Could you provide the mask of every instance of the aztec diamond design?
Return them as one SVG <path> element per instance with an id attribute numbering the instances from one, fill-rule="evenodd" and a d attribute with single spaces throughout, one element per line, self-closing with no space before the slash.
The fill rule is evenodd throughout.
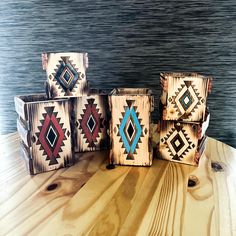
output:
<path id="1" fill-rule="evenodd" d="M 123 108 L 125 108 L 125 112 L 121 114 L 124 118 L 120 119 L 120 125 L 117 125 L 118 129 L 118 136 L 120 136 L 120 142 L 122 142 L 123 143 L 122 148 L 126 148 L 124 153 L 127 154 L 127 160 L 134 160 L 134 158 L 133 154 L 137 154 L 136 149 L 138 149 L 138 143 L 141 143 L 141 137 L 143 137 L 143 125 L 141 125 L 141 119 L 138 119 L 139 113 L 135 111 L 138 109 L 133 105 L 135 101 L 131 100 L 127 100 L 126 103 L 127 101 L 128 106 Z"/>
<path id="2" fill-rule="evenodd" d="M 181 86 L 175 94 L 174 96 L 170 97 L 169 97 L 168 101 L 173 105 L 176 110 L 176 111 L 178 114 L 178 116 L 183 116 L 179 119 L 184 118 L 188 118 L 194 112 L 197 107 L 203 103 L 204 103 L 204 98 L 200 97 L 200 92 L 199 94 L 196 87 L 195 89 L 195 85 L 191 82 L 193 81 L 184 81 L 183 80 L 184 84 L 181 84 Z"/>
<path id="3" fill-rule="evenodd" d="M 54 111 L 54 106 L 52 107 L 46 107 L 44 108 L 46 112 L 47 113 L 43 113 L 43 115 L 44 119 L 39 121 L 42 125 L 43 126 L 38 126 L 39 131 L 36 135 L 38 139 L 36 143 L 36 145 L 40 145 L 40 150 L 43 150 L 43 155 L 46 155 L 46 161 L 49 161 L 49 165 L 53 165 L 58 164 L 57 158 L 61 158 L 60 157 L 59 153 L 63 151 L 62 150 L 61 147 L 64 146 L 64 140 L 66 140 L 66 134 L 65 136 L 66 129 L 63 129 L 63 123 L 60 123 L 60 118 L 57 118 L 58 113 Z"/>
<path id="4" fill-rule="evenodd" d="M 86 139 L 86 143 L 88 143 L 88 147 L 96 147 L 97 138 L 99 137 L 99 133 L 103 132 L 102 131 L 101 129 L 104 128 L 105 122 L 104 118 L 102 118 L 102 114 L 100 112 L 99 114 L 99 109 L 97 109 L 97 104 L 94 103 L 95 99 L 87 99 L 88 104 L 85 104 L 85 109 L 83 109 L 84 114 L 81 114 L 82 119 L 79 119 L 79 123 L 80 125 L 79 129 L 81 129 L 82 133 Z"/>
<path id="5" fill-rule="evenodd" d="M 179 123 L 175 123 L 173 128 L 167 133 L 165 137 L 161 139 L 161 143 L 162 141 L 166 146 L 169 153 L 173 160 L 176 160 L 181 161 L 180 157 L 181 158 L 185 158 L 184 157 L 188 152 L 191 149 L 195 147 L 194 143 L 191 142 L 189 137 L 188 136 L 187 132 L 183 129 L 183 125 Z"/>
<path id="6" fill-rule="evenodd" d="M 58 62 L 61 64 L 57 65 L 57 69 L 55 69 L 55 73 L 53 73 L 54 81 L 56 81 L 56 85 L 59 85 L 59 89 L 60 88 L 65 91 L 69 90 L 74 92 L 74 88 L 76 88 L 76 83 L 78 83 L 81 78 L 80 77 L 80 72 L 77 71 L 79 70 L 74 67 L 76 66 L 71 63 L 73 63 L 70 59 L 69 61 L 69 57 L 61 57 L 61 59 L 63 59 Z"/>

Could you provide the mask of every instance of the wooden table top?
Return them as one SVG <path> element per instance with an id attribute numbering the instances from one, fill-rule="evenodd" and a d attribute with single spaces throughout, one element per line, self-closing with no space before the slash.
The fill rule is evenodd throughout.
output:
<path id="1" fill-rule="evenodd" d="M 27 173 L 24 161 L 20 156 L 18 135 L 15 133 L 1 138 L 0 145 L 0 235 L 94 235 L 192 235 L 202 236 L 207 235 L 236 235 L 236 150 L 211 138 L 208 138 L 206 151 L 197 167 L 155 159 L 152 167 L 130 167 L 118 166 L 112 170 L 106 170 L 108 152 L 94 152 L 79 154 L 79 158 L 75 166 L 32 176 Z"/>

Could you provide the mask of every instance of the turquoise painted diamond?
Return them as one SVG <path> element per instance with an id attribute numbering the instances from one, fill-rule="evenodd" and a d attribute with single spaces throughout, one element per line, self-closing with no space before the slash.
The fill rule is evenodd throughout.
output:
<path id="1" fill-rule="evenodd" d="M 139 141 L 140 137 L 142 133 L 142 128 L 140 124 L 136 113 L 133 107 L 130 108 L 128 107 L 125 112 L 123 119 L 119 128 L 119 133 L 122 139 L 125 148 L 127 153 L 134 153 L 137 145 Z"/>

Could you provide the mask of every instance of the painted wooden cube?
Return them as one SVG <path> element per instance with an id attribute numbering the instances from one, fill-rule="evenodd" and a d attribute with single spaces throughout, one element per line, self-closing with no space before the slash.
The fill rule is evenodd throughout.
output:
<path id="1" fill-rule="evenodd" d="M 207 95 L 208 95 L 209 84 L 212 80 L 212 78 L 203 76 L 196 73 L 176 73 L 172 72 L 170 73 L 161 73 L 161 83 L 163 88 L 163 92 L 161 98 L 162 104 L 165 108 L 165 113 L 163 116 L 163 120 L 171 120 L 194 121 L 203 121 L 205 115 Z M 168 84 L 164 87 L 163 84 Z"/>
<path id="2" fill-rule="evenodd" d="M 71 132 L 69 110 L 69 103 L 68 99 L 48 100 L 45 95 L 41 94 L 37 95 L 32 95 L 15 97 L 15 107 L 19 116 L 17 122 L 18 132 L 21 138 L 21 143 L 22 151 L 27 163 L 30 173 L 35 174 L 73 165 L 74 159 L 71 143 Z"/>
<path id="3" fill-rule="evenodd" d="M 151 94 L 151 90 L 144 88 L 119 88 L 112 91 L 109 96 L 109 103 L 111 112 L 110 133 L 111 143 L 112 145 L 110 155 L 110 164 L 130 165 L 147 166 L 151 166 L 152 162 L 152 157 L 153 151 L 150 136 L 150 127 L 151 113 L 154 107 L 153 97 Z"/>
<path id="4" fill-rule="evenodd" d="M 160 130 L 160 140 L 159 151 L 161 158 L 171 161 L 193 165 L 198 165 L 199 158 L 204 150 L 205 142 L 206 139 L 205 132 L 209 123 L 209 114 L 206 119 L 203 123 L 199 122 L 190 122 L 174 121 L 170 121 L 162 120 Z"/>
<path id="5" fill-rule="evenodd" d="M 88 87 L 86 76 L 86 70 L 88 67 L 88 58 L 87 53 L 42 53 L 42 61 L 43 67 L 46 71 L 47 74 L 46 91 L 49 97 L 52 98 L 68 96 L 77 96 L 87 93 Z"/>
<path id="6" fill-rule="evenodd" d="M 79 97 L 73 98 L 74 110 L 74 121 L 76 125 L 74 143 L 75 147 L 75 151 L 79 152 L 100 150 L 104 149 L 108 149 L 110 145 L 110 141 L 108 132 L 109 128 L 109 114 L 108 93 L 104 92 L 100 90 L 96 90 L 92 89 L 88 95 L 83 95 Z"/>

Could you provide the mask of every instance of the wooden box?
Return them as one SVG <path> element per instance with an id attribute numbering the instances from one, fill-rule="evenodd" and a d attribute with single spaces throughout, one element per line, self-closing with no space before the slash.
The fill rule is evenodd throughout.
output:
<path id="1" fill-rule="evenodd" d="M 41 94 L 37 95 L 32 95 L 15 97 L 15 107 L 18 114 L 17 126 L 19 134 L 21 138 L 21 145 L 23 154 L 27 162 L 28 167 L 31 174 L 35 174 L 64 167 L 73 165 L 74 160 L 71 143 L 71 132 L 69 110 L 69 103 L 68 99 L 48 100 L 45 95 Z"/>
<path id="2" fill-rule="evenodd" d="M 74 108 L 73 107 L 74 114 L 73 116 L 76 127 L 75 130 L 74 143 L 76 152 L 92 151 L 106 149 L 110 147 L 110 141 L 108 132 L 109 128 L 109 112 L 108 97 L 108 93 L 104 92 L 100 90 L 96 90 L 92 89 L 94 90 L 90 90 L 88 95 L 84 95 L 75 98 L 71 98 Z"/>
<path id="3" fill-rule="evenodd" d="M 151 90 L 144 88 L 119 88 L 112 91 L 109 96 L 109 102 L 111 113 L 110 130 L 111 146 L 110 159 L 110 163 L 115 164 L 128 165 L 151 166 L 152 162 L 152 147 L 150 137 L 150 125 L 151 113 L 154 107 L 153 101 L 153 97 L 151 94 Z"/>
<path id="4" fill-rule="evenodd" d="M 87 93 L 88 86 L 86 78 L 86 70 L 88 66 L 88 58 L 87 53 L 42 53 L 42 61 L 43 67 L 46 71 L 47 74 L 46 91 L 49 97 L 52 98 L 68 96 L 78 96 Z"/>
<path id="5" fill-rule="evenodd" d="M 208 114 L 204 122 L 192 122 L 174 121 L 170 121 L 162 120 L 160 130 L 160 140 L 159 151 L 161 158 L 171 161 L 193 165 L 198 165 L 199 158 L 204 150 L 206 137 L 205 133 L 209 123 L 209 119 L 210 115 Z"/>
<path id="6" fill-rule="evenodd" d="M 212 78 L 203 76 L 196 73 L 176 73 L 161 73 L 161 81 L 162 85 L 167 81 L 167 87 L 164 86 L 163 91 L 161 98 L 162 105 L 165 107 L 165 113 L 163 116 L 163 120 L 171 120 L 194 121 L 203 121 L 204 117 L 205 117 L 206 103 L 208 92 L 209 83 L 211 82 Z"/>

